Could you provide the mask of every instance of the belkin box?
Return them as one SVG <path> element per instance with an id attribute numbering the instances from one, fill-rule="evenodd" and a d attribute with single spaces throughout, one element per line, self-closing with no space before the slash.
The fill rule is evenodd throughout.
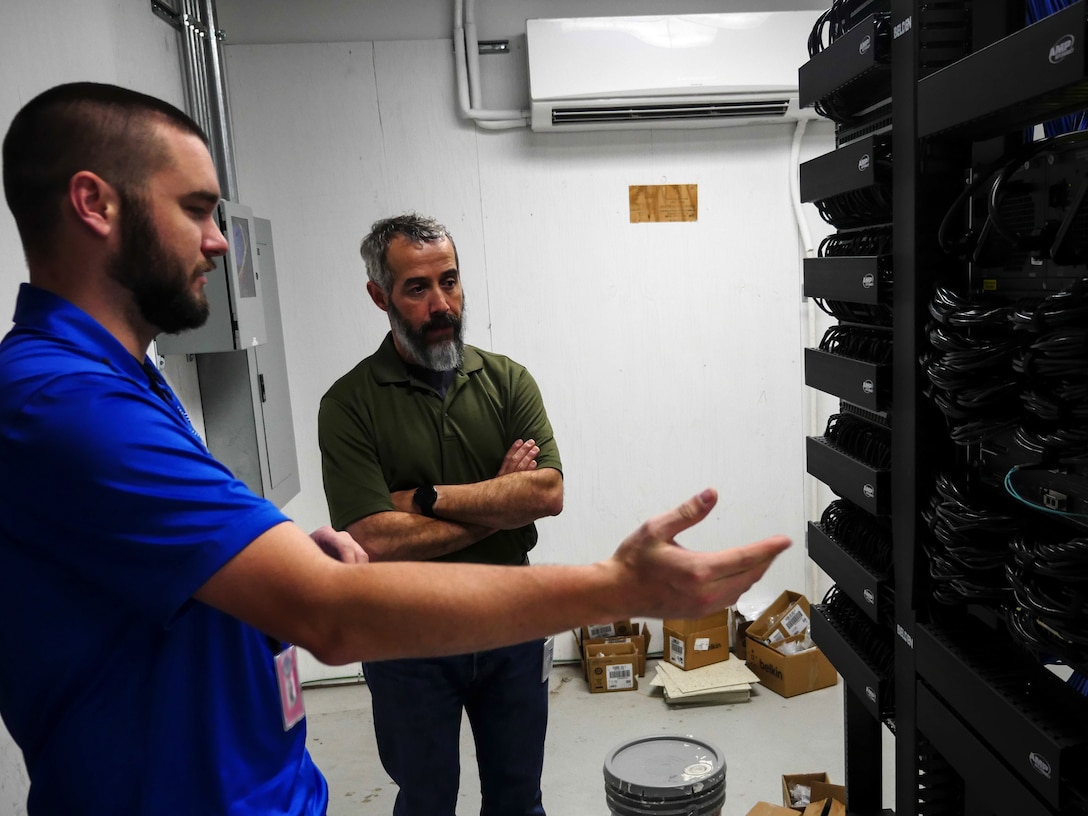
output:
<path id="1" fill-rule="evenodd" d="M 833 666 L 816 646 L 791 654 L 778 651 L 784 645 L 800 641 L 809 630 L 810 608 L 808 600 L 798 593 L 788 591 L 781 594 L 761 616 L 751 623 L 746 633 L 747 667 L 759 677 L 762 685 L 784 697 L 788 697 L 837 684 L 838 674 Z"/>
<path id="2" fill-rule="evenodd" d="M 691 670 L 727 660 L 729 656 L 729 614 L 728 609 L 705 617 L 696 619 L 665 619 L 662 625 L 665 644 L 664 656 L 668 662 L 684 670 Z"/>

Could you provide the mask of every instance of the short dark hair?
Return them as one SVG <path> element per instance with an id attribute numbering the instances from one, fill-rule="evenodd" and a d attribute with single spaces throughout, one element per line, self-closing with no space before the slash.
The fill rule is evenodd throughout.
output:
<path id="1" fill-rule="evenodd" d="M 6 200 L 13 215 L 27 255 L 46 254 L 59 221 L 60 205 L 72 176 L 83 170 L 91 171 L 123 191 L 141 189 L 147 178 L 166 165 L 166 151 L 153 130 L 156 123 L 166 124 L 199 137 L 207 146 L 208 140 L 201 128 L 185 113 L 160 99 L 113 85 L 83 82 L 60 85 L 45 91 L 26 104 L 13 119 L 3 143 L 3 183 Z"/>
<path id="2" fill-rule="evenodd" d="M 395 237 L 402 236 L 414 244 L 437 243 L 444 239 L 449 241 L 454 251 L 455 262 L 460 266 L 455 243 L 447 228 L 432 218 L 413 213 L 400 215 L 379 220 L 372 225 L 371 231 L 361 242 L 360 253 L 365 263 L 369 280 L 376 284 L 385 294 L 390 294 L 393 283 L 393 272 L 387 266 L 387 250 Z"/>

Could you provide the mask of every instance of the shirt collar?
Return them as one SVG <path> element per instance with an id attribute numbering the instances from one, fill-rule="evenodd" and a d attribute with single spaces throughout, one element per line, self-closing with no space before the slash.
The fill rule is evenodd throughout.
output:
<path id="1" fill-rule="evenodd" d="M 60 296 L 29 283 L 21 283 L 13 319 L 16 328 L 45 333 L 68 345 L 84 358 L 99 361 L 140 381 L 147 380 L 141 365 L 148 359 L 138 360 L 104 327 L 86 312 Z"/>

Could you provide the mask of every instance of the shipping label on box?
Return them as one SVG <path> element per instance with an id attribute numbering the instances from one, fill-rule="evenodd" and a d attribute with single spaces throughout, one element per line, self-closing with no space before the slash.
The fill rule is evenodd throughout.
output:
<path id="1" fill-rule="evenodd" d="M 584 627 L 579 631 L 573 631 L 584 674 L 586 671 L 585 656 L 588 648 L 596 644 L 629 642 L 634 645 L 638 656 L 637 671 L 639 677 L 645 676 L 646 658 L 650 648 L 651 633 L 648 627 L 635 622 L 628 625 L 631 631 L 629 637 L 586 638 L 583 633 L 591 627 Z"/>
<path id="2" fill-rule="evenodd" d="M 610 638 L 632 635 L 633 630 L 632 622 L 629 620 L 622 620 L 613 622 L 593 624 L 581 627 L 581 641 L 593 639 Z"/>
<path id="3" fill-rule="evenodd" d="M 603 643 L 587 645 L 585 653 L 586 677 L 590 692 L 595 693 L 637 690 L 638 686 L 636 673 L 638 656 L 633 644 L 629 642 L 621 643 Z"/>
<path id="4" fill-rule="evenodd" d="M 809 602 L 802 594 L 786 590 L 758 617 L 749 626 L 746 633 L 747 639 L 753 639 L 766 643 L 773 643 L 808 631 L 810 610 Z"/>

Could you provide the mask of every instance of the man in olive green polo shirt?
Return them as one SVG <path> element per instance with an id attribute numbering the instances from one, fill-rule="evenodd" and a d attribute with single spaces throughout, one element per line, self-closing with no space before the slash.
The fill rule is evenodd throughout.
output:
<path id="1" fill-rule="evenodd" d="M 351 533 L 373 560 L 443 560 L 522 565 L 538 539 L 534 520 L 562 511 L 563 489 L 559 454 L 536 382 L 525 368 L 506 357 L 463 345 L 464 303 L 456 248 L 446 228 L 432 220 L 412 214 L 376 222 L 362 244 L 371 300 L 389 316 L 391 330 L 377 351 L 336 382 L 322 398 L 318 421 L 324 484 L 333 526 Z M 542 816 L 540 782 L 547 717 L 547 689 L 542 641 L 454 657 L 364 663 L 363 670 L 372 694 L 376 736 L 382 763 L 399 788 L 394 816 L 454 816 L 459 780 L 459 733 L 463 708 L 468 714 L 477 747 L 484 812 L 505 816 Z"/>

